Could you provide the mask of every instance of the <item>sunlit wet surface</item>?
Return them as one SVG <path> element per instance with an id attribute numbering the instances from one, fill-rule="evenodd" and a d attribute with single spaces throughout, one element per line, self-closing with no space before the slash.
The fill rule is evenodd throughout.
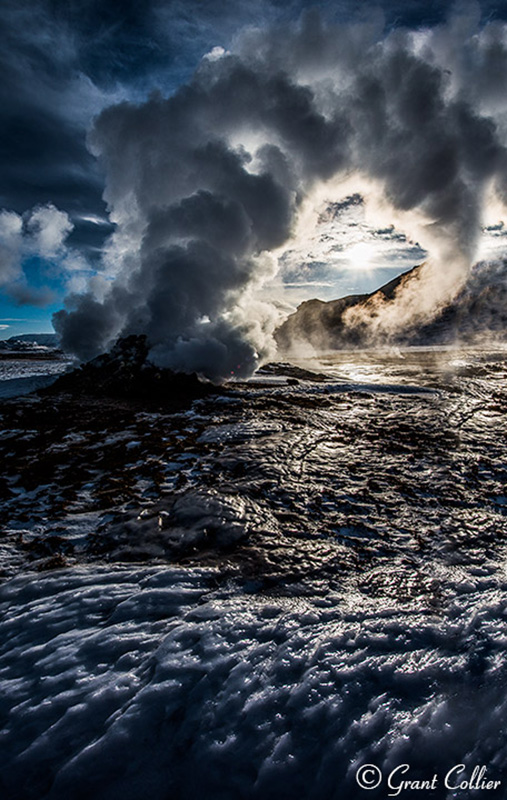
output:
<path id="1" fill-rule="evenodd" d="M 62 561 L 162 559 L 223 565 L 225 570 L 278 592 L 296 586 L 305 591 L 324 590 L 328 584 L 360 586 L 365 593 L 392 594 L 403 600 L 420 594 L 439 602 L 445 591 L 445 579 L 436 576 L 435 569 L 495 570 L 503 555 L 506 514 L 506 391 L 507 363 L 505 350 L 418 350 L 335 353 L 291 365 L 273 364 L 258 373 L 256 382 L 232 383 L 225 394 L 199 400 L 188 413 L 174 414 L 113 411 L 103 418 L 93 410 L 80 416 L 78 406 L 60 409 L 57 401 L 26 399 L 27 414 L 15 414 L 22 427 L 13 432 L 7 424 L 0 442 L 6 467 L 3 500 L 5 524 L 3 541 L 10 565 L 35 563 L 54 556 L 49 541 Z M 28 430 L 23 427 L 35 415 Z"/>
<path id="2" fill-rule="evenodd" d="M 505 362 L 507 358 L 507 346 L 498 343 L 493 351 L 491 348 L 422 347 L 404 348 L 392 348 L 381 350 L 332 351 L 315 357 L 299 358 L 291 358 L 291 362 L 307 369 L 324 372 L 328 375 L 348 381 L 383 383 L 395 382 L 405 383 L 414 381 L 419 385 L 441 385 L 445 387 L 462 377 L 472 377 L 479 374 L 486 369 L 490 378 L 495 376 L 495 364 L 499 366 L 498 373 L 499 378 L 505 377 Z"/>

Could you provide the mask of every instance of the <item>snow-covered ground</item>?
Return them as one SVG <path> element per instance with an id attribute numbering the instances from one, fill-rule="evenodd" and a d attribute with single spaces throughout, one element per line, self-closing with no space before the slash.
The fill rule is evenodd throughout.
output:
<path id="1" fill-rule="evenodd" d="M 330 379 L 239 384 L 178 414 L 111 403 L 30 397 L 3 404 L 0 454 L 4 468 L 0 546 L 4 581 L 0 589 L 0 737 L 0 797 L 24 800 L 54 799 L 253 800 L 386 798 L 403 779 L 434 781 L 432 789 L 400 788 L 400 798 L 507 797 L 507 567 L 506 362 L 502 353 L 469 353 L 426 356 L 390 354 L 376 360 L 354 357 L 319 363 Z M 445 775 L 462 765 L 448 780 L 450 787 L 470 779 L 475 767 L 486 767 L 487 780 L 502 782 L 494 789 L 447 789 Z M 383 771 L 379 788 L 368 790 L 357 784 L 357 770 L 367 763 Z"/>
<path id="2" fill-rule="evenodd" d="M 328 592 L 320 596 L 297 595 L 268 596 L 222 581 L 217 569 L 162 567 L 90 567 L 14 579 L 1 589 L 2 716 L 8 721 L 2 736 L 3 797 L 80 799 L 199 798 L 300 798 L 386 797 L 385 790 L 367 794 L 356 785 L 355 771 L 363 763 L 373 763 L 387 773 L 399 764 L 410 763 L 413 778 L 444 774 L 454 765 L 464 763 L 470 776 L 475 765 L 487 764 L 490 776 L 504 780 L 507 752 L 504 730 L 506 712 L 507 581 L 505 577 L 477 576 L 471 581 L 457 570 L 445 607 L 430 609 L 421 600 L 406 604 L 365 598 L 356 592 Z M 455 796 L 441 789 L 438 797 Z"/>
<path id="3" fill-rule="evenodd" d="M 27 394 L 52 384 L 57 376 L 68 370 L 72 362 L 63 357 L 55 360 L 41 358 L 33 359 L 25 358 L 21 359 L 11 358 L 4 360 L 0 359 L 0 399 L 5 399 Z"/>

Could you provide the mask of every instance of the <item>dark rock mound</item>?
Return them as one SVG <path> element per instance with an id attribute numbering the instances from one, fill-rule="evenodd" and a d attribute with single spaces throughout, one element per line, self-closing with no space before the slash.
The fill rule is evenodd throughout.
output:
<path id="1" fill-rule="evenodd" d="M 62 376 L 43 393 L 48 394 L 65 393 L 115 398 L 126 400 L 142 400 L 176 408 L 187 407 L 193 400 L 218 391 L 217 387 L 200 380 L 196 374 L 185 374 L 159 368 L 150 363 L 148 359 L 149 345 L 145 335 L 132 335 L 119 340 L 109 353 L 103 354 Z"/>
<path id="2" fill-rule="evenodd" d="M 329 376 L 324 374 L 313 371 L 285 362 L 271 362 L 263 365 L 258 371 L 256 375 L 261 376 L 264 374 L 286 377 L 288 385 L 296 385 L 301 380 L 315 382 L 324 382 L 329 380 Z"/>

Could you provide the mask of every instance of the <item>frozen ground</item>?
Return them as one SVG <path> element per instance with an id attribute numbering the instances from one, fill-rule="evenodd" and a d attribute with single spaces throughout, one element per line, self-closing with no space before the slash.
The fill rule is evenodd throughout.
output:
<path id="1" fill-rule="evenodd" d="M 271 369 L 265 382 L 237 385 L 176 415 L 125 404 L 56 397 L 39 400 L 32 396 L 4 403 L 0 455 L 3 463 L 1 556 L 3 569 L 1 641 L 0 761 L 6 798 L 214 798 L 385 798 L 386 784 L 370 792 L 356 785 L 355 771 L 366 762 L 388 771 L 408 762 L 413 780 L 440 777 L 433 791 L 402 791 L 400 797 L 506 797 L 507 777 L 505 726 L 507 674 L 506 353 L 434 352 L 328 357 L 309 365 L 321 371 L 320 380 L 292 368 Z M 443 784 L 446 771 L 464 763 L 463 777 L 484 763 L 491 778 L 504 781 L 498 791 L 448 791 Z"/>
<path id="2" fill-rule="evenodd" d="M 55 377 L 69 369 L 71 362 L 66 358 L 44 359 L 40 357 L 36 359 L 24 358 L 19 360 L 15 358 L 0 359 L 0 399 L 5 399 L 27 394 L 50 385 L 54 381 Z"/>

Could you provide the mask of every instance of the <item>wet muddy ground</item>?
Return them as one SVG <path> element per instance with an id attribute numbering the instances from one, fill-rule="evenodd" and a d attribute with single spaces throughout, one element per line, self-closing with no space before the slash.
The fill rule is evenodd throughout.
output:
<path id="1" fill-rule="evenodd" d="M 42 571 L 83 562 L 142 562 L 218 566 L 224 578 L 233 577 L 260 591 L 318 593 L 350 583 L 367 595 L 393 595 L 402 602 L 422 595 L 435 608 L 445 602 L 448 577 L 465 570 L 467 581 L 496 569 L 507 531 L 507 421 L 506 361 L 502 354 L 431 355 L 414 352 L 409 358 L 333 357 L 309 364 L 314 371 L 280 364 L 267 367 L 252 383 L 236 383 L 175 412 L 138 402 L 58 394 L 20 398 L 2 403 L 0 449 L 2 463 L 0 548 L 3 578 L 25 569 Z"/>

